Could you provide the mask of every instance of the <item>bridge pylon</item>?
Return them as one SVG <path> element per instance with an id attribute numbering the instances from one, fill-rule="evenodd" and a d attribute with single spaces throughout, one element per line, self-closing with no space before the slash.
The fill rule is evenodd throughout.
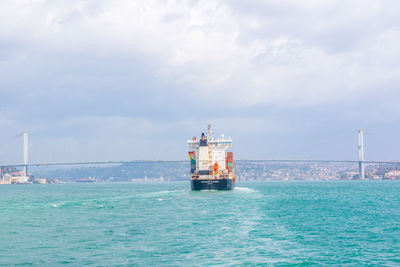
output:
<path id="1" fill-rule="evenodd" d="M 358 153 L 359 153 L 358 157 L 359 163 L 358 161 L 359 167 L 359 178 L 363 180 L 364 178 L 365 180 L 365 172 L 364 159 L 365 161 L 364 154 L 364 133 L 363 129 L 360 129 L 358 132 Z"/>
<path id="2" fill-rule="evenodd" d="M 28 176 L 28 132 L 26 131 L 24 132 L 23 133 L 23 143 L 24 141 L 23 150 L 23 157 L 24 171 L 24 175 L 25 177 Z"/>

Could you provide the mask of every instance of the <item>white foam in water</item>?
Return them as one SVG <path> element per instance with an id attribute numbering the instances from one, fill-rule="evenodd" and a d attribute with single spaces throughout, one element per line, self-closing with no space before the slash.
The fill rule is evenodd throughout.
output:
<path id="1" fill-rule="evenodd" d="M 246 187 L 239 187 L 237 186 L 233 189 L 235 190 L 244 191 L 251 192 L 255 192 L 257 191 Z"/>
<path id="2" fill-rule="evenodd" d="M 184 190 L 163 190 L 165 191 L 151 192 L 143 193 L 143 196 L 146 197 L 159 197 L 171 194 L 176 194 L 184 192 Z"/>
<path id="3" fill-rule="evenodd" d="M 50 204 L 54 207 L 57 208 L 65 204 L 65 202 L 61 202 L 57 204 L 57 203 Z"/>

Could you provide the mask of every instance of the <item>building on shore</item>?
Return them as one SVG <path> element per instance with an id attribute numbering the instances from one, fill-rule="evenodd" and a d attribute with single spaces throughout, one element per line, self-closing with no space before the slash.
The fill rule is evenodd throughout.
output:
<path id="1" fill-rule="evenodd" d="M 47 179 L 45 178 L 32 178 L 33 183 L 38 184 L 45 184 L 47 183 Z"/>
<path id="2" fill-rule="evenodd" d="M 25 184 L 30 183 L 29 179 L 31 178 L 27 176 L 18 176 L 10 174 L 6 173 L 8 174 L 1 175 L 3 176 L 0 179 L 0 184 Z"/>
<path id="3" fill-rule="evenodd" d="M 3 174 L 2 176 L 1 174 L 0 180 L 0 184 L 11 184 L 11 175 L 9 174 Z"/>
<path id="4" fill-rule="evenodd" d="M 389 171 L 384 174 L 384 178 L 387 179 L 391 180 L 400 179 L 400 170 L 393 170 Z"/>

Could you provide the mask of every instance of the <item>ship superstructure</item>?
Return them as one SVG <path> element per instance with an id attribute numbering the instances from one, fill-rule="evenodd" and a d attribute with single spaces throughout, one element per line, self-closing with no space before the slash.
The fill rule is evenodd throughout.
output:
<path id="1" fill-rule="evenodd" d="M 189 149 L 189 156 L 191 164 L 191 186 L 192 190 L 226 190 L 233 189 L 235 185 L 235 173 L 234 169 L 233 152 L 226 152 L 232 145 L 232 139 L 222 135 L 218 138 L 214 138 L 210 125 L 208 127 L 207 134 L 203 133 L 199 140 L 195 137 L 187 141 Z"/>

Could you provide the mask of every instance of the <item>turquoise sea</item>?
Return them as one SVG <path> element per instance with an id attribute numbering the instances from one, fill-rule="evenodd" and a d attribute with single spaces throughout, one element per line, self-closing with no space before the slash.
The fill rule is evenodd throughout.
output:
<path id="1" fill-rule="evenodd" d="M 222 192 L 191 192 L 189 182 L 38 185 L 0 185 L 0 266 L 19 265 L 52 266 L 64 265 L 77 266 L 87 265 L 100 266 L 132 265 L 137 266 L 200 266 L 209 265 L 246 266 L 259 265 L 282 266 L 316 266 L 332 264 L 344 266 L 400 266 L 400 181 L 282 181 L 278 182 L 240 182 L 235 190 Z"/>

